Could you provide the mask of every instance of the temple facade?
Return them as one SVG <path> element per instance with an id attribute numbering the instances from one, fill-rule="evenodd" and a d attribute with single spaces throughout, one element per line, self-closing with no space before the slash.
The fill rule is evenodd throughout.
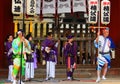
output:
<path id="1" fill-rule="evenodd" d="M 18 15 L 14 15 L 11 10 L 12 4 L 11 5 L 12 1 L 10 0 L 2 0 L 0 4 L 0 12 L 1 10 L 0 17 L 1 18 L 0 25 L 1 25 L 0 32 L 1 37 L 0 44 L 1 46 L 0 51 L 0 68 L 7 68 L 7 59 L 6 57 L 4 45 L 5 39 L 8 34 L 13 34 L 11 35 L 16 36 L 16 34 L 17 30 L 22 29 L 24 30 L 25 34 L 27 34 L 30 32 L 31 32 L 34 39 L 34 42 L 38 42 L 40 44 L 45 39 L 47 32 L 53 32 L 54 39 L 57 41 L 58 40 L 60 40 L 60 44 L 58 47 L 58 64 L 60 65 L 65 64 L 65 60 L 63 54 L 63 46 L 66 41 L 66 35 L 65 37 L 66 31 L 70 31 L 75 37 L 75 41 L 76 41 L 78 45 L 77 60 L 77 64 L 90 64 L 91 66 L 96 64 L 95 60 L 96 58 L 96 53 L 97 51 L 94 46 L 93 42 L 96 37 L 97 29 L 98 31 L 97 25 L 98 24 L 94 25 L 88 23 L 87 18 L 88 18 L 86 13 L 84 12 L 76 12 L 72 14 L 70 13 L 65 13 L 59 14 L 56 16 L 52 14 L 43 14 L 42 19 L 42 21 L 39 15 L 32 16 L 30 15 L 25 15 L 25 13 L 23 18 L 23 14 Z M 111 4 L 111 14 L 110 23 L 107 25 L 102 25 L 101 23 L 101 26 L 106 26 L 110 28 L 110 35 L 115 43 L 116 47 L 115 52 L 115 59 L 112 59 L 112 67 L 118 68 L 120 67 L 119 63 L 120 59 L 119 60 L 120 48 L 120 42 L 119 31 L 120 31 L 119 27 L 120 11 L 118 11 L 120 8 L 119 3 L 120 5 L 120 1 L 119 0 L 115 1 L 114 0 L 110 0 Z M 83 56 L 85 56 L 85 61 L 83 61 Z M 95 26 L 95 28 L 90 27 L 92 26 Z M 24 21 L 23 23 L 23 19 L 24 17 Z M 41 56 L 42 56 L 41 52 L 40 55 Z"/>

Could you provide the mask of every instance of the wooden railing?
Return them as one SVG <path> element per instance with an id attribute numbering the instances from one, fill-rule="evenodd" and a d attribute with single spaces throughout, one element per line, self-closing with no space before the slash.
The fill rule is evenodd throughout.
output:
<path id="1" fill-rule="evenodd" d="M 44 40 L 47 33 L 48 32 L 53 32 L 54 39 L 57 40 L 59 39 L 60 41 L 60 43 L 58 47 L 58 64 L 65 64 L 65 58 L 64 58 L 62 49 L 64 44 L 66 40 L 66 38 L 65 34 L 66 30 L 70 30 L 73 35 L 74 35 L 75 41 L 76 41 L 78 46 L 77 59 L 77 64 L 95 64 L 95 58 L 96 48 L 95 50 L 93 42 L 96 36 L 96 30 L 92 31 L 92 30 L 88 28 L 88 24 L 86 23 L 68 23 L 64 22 L 64 23 L 62 22 L 57 25 L 57 27 L 55 27 L 55 23 L 53 22 L 47 22 L 49 23 L 43 22 L 44 23 L 37 22 L 33 22 L 33 28 L 32 35 L 34 39 L 34 42 L 38 42 L 40 47 L 39 48 L 41 47 L 41 42 Z M 29 21 L 25 23 L 25 28 L 24 30 L 26 34 L 30 31 L 29 26 L 30 26 L 30 22 Z M 23 28 L 20 26 L 22 26 L 21 22 L 18 22 L 18 28 Z M 41 58 L 42 58 L 42 54 L 40 53 Z M 41 60 L 42 62 L 42 59 Z"/>

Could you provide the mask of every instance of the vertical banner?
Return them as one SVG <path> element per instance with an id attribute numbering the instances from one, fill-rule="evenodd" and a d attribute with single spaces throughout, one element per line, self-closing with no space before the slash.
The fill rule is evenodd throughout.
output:
<path id="1" fill-rule="evenodd" d="M 43 14 L 49 13 L 48 14 L 50 13 L 54 13 L 55 15 L 55 6 L 56 8 L 55 4 L 56 0 L 43 0 L 43 8 L 42 6 L 43 10 L 42 8 Z"/>
<path id="2" fill-rule="evenodd" d="M 97 19 L 98 13 L 97 15 L 98 7 L 98 0 L 89 0 L 88 3 L 88 8 L 89 16 L 88 14 L 89 18 L 88 16 L 88 22 L 93 24 L 97 23 Z"/>
<path id="3" fill-rule="evenodd" d="M 58 0 L 58 13 L 70 13 L 71 11 L 71 0 Z"/>
<path id="4" fill-rule="evenodd" d="M 104 24 L 109 24 L 110 22 L 110 1 L 108 0 L 105 0 L 101 1 L 101 23 Z"/>
<path id="5" fill-rule="evenodd" d="M 36 11 L 36 0 L 27 0 L 27 14 L 30 15 L 35 15 Z"/>
<path id="6" fill-rule="evenodd" d="M 78 12 L 79 11 L 86 12 L 86 0 L 73 0 L 73 12 Z"/>
<path id="7" fill-rule="evenodd" d="M 40 30 L 41 32 L 40 28 L 41 30 L 40 26 L 41 28 L 41 23 L 37 23 L 37 33 L 38 35 L 36 36 L 40 37 L 40 32 L 41 34 Z"/>
<path id="8" fill-rule="evenodd" d="M 12 0 L 12 13 L 15 14 L 21 14 L 23 11 L 23 0 Z"/>
<path id="9" fill-rule="evenodd" d="M 40 14 L 41 6 L 41 0 L 36 0 L 36 14 Z"/>

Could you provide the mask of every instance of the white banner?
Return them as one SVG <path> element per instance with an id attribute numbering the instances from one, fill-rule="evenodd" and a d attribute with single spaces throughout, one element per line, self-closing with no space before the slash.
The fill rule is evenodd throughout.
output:
<path id="1" fill-rule="evenodd" d="M 47 14 L 52 13 L 50 14 L 55 14 L 56 8 L 56 3 L 54 2 L 58 1 L 57 4 L 57 11 L 58 15 L 60 13 L 71 13 L 71 0 L 43 0 L 42 6 L 42 10 L 41 7 L 41 0 L 25 0 L 25 4 L 27 2 L 25 9 L 27 14 L 29 15 L 40 14 L 40 11 L 41 9 L 43 14 Z M 12 0 L 12 13 L 15 14 L 19 14 L 23 13 L 23 0 Z M 86 12 L 86 6 L 85 1 L 87 0 L 73 0 L 73 12 L 77 12 L 79 11 Z"/>
<path id="2" fill-rule="evenodd" d="M 51 13 L 54 13 L 55 15 L 55 1 L 57 0 L 43 0 L 43 8 L 42 6 L 43 10 L 42 8 L 43 14 Z"/>
<path id="3" fill-rule="evenodd" d="M 36 11 L 36 0 L 27 0 L 27 14 L 30 15 L 35 15 Z"/>
<path id="4" fill-rule="evenodd" d="M 40 14 L 40 10 L 41 4 L 41 0 L 36 0 L 36 14 Z"/>
<path id="5" fill-rule="evenodd" d="M 104 1 L 101 1 L 101 23 L 104 24 L 109 24 L 110 22 L 110 1 L 106 0 L 102 0 Z"/>
<path id="6" fill-rule="evenodd" d="M 86 12 L 86 0 L 73 0 L 73 12 L 78 12 L 79 11 Z"/>
<path id="7" fill-rule="evenodd" d="M 88 14 L 89 18 L 88 16 L 88 22 L 93 24 L 97 23 L 97 19 L 98 13 L 97 14 L 98 10 L 98 0 L 89 0 L 88 3 L 89 6 L 88 7 L 89 16 Z"/>
<path id="8" fill-rule="evenodd" d="M 15 14 L 21 14 L 23 11 L 23 0 L 12 0 L 12 13 Z"/>
<path id="9" fill-rule="evenodd" d="M 71 11 L 71 0 L 58 0 L 58 13 L 70 13 Z"/>

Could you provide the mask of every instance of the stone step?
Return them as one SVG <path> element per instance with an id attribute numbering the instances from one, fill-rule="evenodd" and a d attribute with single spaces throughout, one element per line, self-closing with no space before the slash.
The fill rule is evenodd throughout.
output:
<path id="1" fill-rule="evenodd" d="M 97 70 L 94 69 L 77 69 L 73 72 L 76 73 L 95 73 L 93 72 Z M 39 69 L 35 70 L 36 75 L 37 74 L 41 74 L 41 75 L 45 73 L 46 73 L 46 69 Z M 66 69 L 56 69 L 56 74 L 65 74 L 66 73 Z"/>
<path id="2" fill-rule="evenodd" d="M 95 66 L 90 67 L 86 66 L 85 67 L 81 67 L 80 69 L 80 67 L 76 69 L 74 73 L 74 77 L 79 78 L 83 78 L 96 77 L 96 70 Z M 44 74 L 46 74 L 46 70 L 45 67 L 40 68 L 42 67 L 39 67 L 39 68 L 35 70 L 35 77 L 38 78 L 43 78 L 47 75 Z M 61 66 L 63 67 L 62 68 L 58 67 L 60 68 L 56 68 L 56 73 L 55 74 L 57 78 L 62 78 L 66 77 L 66 67 Z M 108 70 L 107 76 L 118 75 L 119 74 L 120 76 L 120 68 L 112 68 Z"/>
<path id="3" fill-rule="evenodd" d="M 77 67 L 77 68 L 74 73 L 74 77 L 79 78 L 83 78 L 96 77 L 96 70 L 95 66 L 91 66 L 87 65 L 85 66 L 81 66 Z M 56 66 L 56 74 L 55 72 L 56 78 L 65 78 L 66 76 L 66 69 L 65 65 L 61 66 Z M 36 69 L 35 70 L 35 78 L 45 78 L 46 76 L 46 66 L 40 66 Z M 116 75 L 116 76 L 120 75 L 120 68 L 112 68 L 108 70 L 107 76 L 111 76 L 111 77 Z M 8 69 L 0 69 L 0 78 L 7 78 L 8 73 Z"/>
<path id="4" fill-rule="evenodd" d="M 77 68 L 95 68 L 96 66 L 97 65 L 89 64 L 77 64 Z M 58 65 L 60 64 L 56 65 L 56 68 L 58 69 L 61 68 L 59 69 L 66 68 L 66 65 L 62 64 L 64 65 Z M 39 65 L 38 68 L 46 68 L 45 64 L 44 66 L 42 66 L 44 65 Z"/>
<path id="5" fill-rule="evenodd" d="M 91 74 L 87 73 L 89 74 L 85 73 L 81 73 L 81 74 L 74 73 L 74 77 L 77 78 L 90 78 L 91 76 Z M 66 78 L 66 73 L 62 74 L 55 74 L 55 77 L 58 78 Z M 35 74 L 35 78 L 46 78 L 46 77 L 45 73 L 41 75 L 39 74 Z"/>

